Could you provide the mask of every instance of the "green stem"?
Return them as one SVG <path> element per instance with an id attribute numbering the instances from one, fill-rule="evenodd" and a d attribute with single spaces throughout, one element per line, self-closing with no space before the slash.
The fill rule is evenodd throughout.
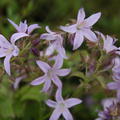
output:
<path id="1" fill-rule="evenodd" d="M 31 43 L 30 41 L 20 52 L 19 55 L 20 57 L 24 52 L 24 51 L 30 47 Z M 11 62 L 15 60 L 16 58 L 17 57 L 13 57 L 11 60 Z"/>

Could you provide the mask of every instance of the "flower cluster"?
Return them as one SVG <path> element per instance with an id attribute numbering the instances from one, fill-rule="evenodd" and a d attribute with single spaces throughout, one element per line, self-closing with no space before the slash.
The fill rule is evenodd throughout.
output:
<path id="1" fill-rule="evenodd" d="M 107 88 L 111 90 L 116 90 L 117 93 L 116 102 L 113 101 L 109 106 L 105 107 L 104 111 L 100 112 L 99 113 L 99 118 L 96 120 L 110 120 L 116 117 L 120 117 L 120 113 L 118 110 L 114 115 L 114 111 L 120 109 L 120 72 L 119 73 L 120 65 L 120 48 L 114 45 L 117 39 L 116 39 L 108 35 L 104 35 L 100 32 L 92 30 L 92 26 L 98 21 L 101 16 L 100 12 L 94 14 L 87 18 L 85 18 L 85 12 L 83 8 L 81 8 L 78 12 L 77 21 L 73 24 L 59 27 L 60 32 L 53 32 L 47 25 L 46 28 L 47 33 L 44 33 L 40 35 L 40 41 L 44 40 L 47 45 L 48 45 L 46 50 L 42 54 L 41 51 L 39 57 L 43 56 L 47 56 L 49 62 L 54 61 L 53 65 L 44 61 L 40 60 L 36 60 L 36 63 L 43 72 L 45 74 L 33 80 L 30 84 L 34 86 L 43 84 L 42 92 L 48 93 L 52 85 L 55 85 L 57 89 L 55 97 L 56 101 L 51 100 L 49 99 L 44 102 L 49 106 L 55 109 L 52 114 L 49 120 L 58 120 L 62 114 L 65 119 L 66 120 L 73 120 L 73 118 L 69 110 L 69 108 L 70 108 L 78 104 L 82 103 L 82 100 L 77 98 L 69 98 L 65 100 L 64 100 L 62 96 L 63 84 L 60 78 L 64 76 L 66 76 L 73 70 L 70 68 L 62 68 L 64 61 L 64 59 L 68 59 L 69 57 L 66 53 L 64 46 L 65 36 L 66 34 L 72 36 L 72 40 L 73 50 L 77 50 L 82 44 L 84 40 L 90 43 L 94 46 L 100 49 L 101 53 L 111 57 L 109 65 L 103 67 L 103 71 L 98 71 L 99 67 L 100 68 L 102 56 L 98 61 L 98 64 L 94 64 L 94 69 L 91 70 L 98 75 L 99 73 L 107 70 L 112 67 L 112 77 L 114 81 L 107 84 Z M 31 37 L 31 33 L 36 29 L 41 28 L 38 24 L 33 24 L 29 26 L 27 24 L 26 20 L 18 25 L 13 22 L 12 20 L 8 19 L 9 22 L 14 26 L 17 31 L 17 32 L 12 35 L 10 39 L 10 43 L 3 35 L 0 35 L 0 58 L 5 57 L 4 62 L 4 68 L 6 72 L 9 76 L 12 76 L 10 66 L 10 61 L 11 57 L 15 57 L 19 55 L 20 50 L 16 43 L 16 41 L 20 40 L 22 38 L 29 38 Z M 16 78 L 14 85 L 14 89 L 17 89 L 21 80 L 26 78 L 28 76 L 24 75 L 23 76 Z M 91 67 L 90 69 L 86 75 L 88 76 L 93 73 L 90 73 Z"/>

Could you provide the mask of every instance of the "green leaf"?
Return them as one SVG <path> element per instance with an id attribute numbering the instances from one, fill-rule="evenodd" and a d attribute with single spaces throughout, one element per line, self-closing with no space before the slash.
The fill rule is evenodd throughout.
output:
<path id="1" fill-rule="evenodd" d="M 18 90 L 17 97 L 19 97 L 20 101 L 23 101 L 21 102 L 28 100 L 34 100 L 39 102 L 45 100 L 47 98 L 45 94 L 41 92 L 40 93 L 41 87 L 42 86 L 34 86 L 36 87 L 30 86 L 26 86 L 22 87 L 19 91 Z"/>

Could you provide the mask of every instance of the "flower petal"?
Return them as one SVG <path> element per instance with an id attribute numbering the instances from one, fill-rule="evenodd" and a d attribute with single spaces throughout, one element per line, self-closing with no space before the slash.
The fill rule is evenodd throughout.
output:
<path id="1" fill-rule="evenodd" d="M 86 27 L 89 27 L 95 24 L 101 16 L 101 13 L 99 12 L 97 13 L 96 13 L 92 15 L 86 19 L 85 18 Z"/>
<path id="2" fill-rule="evenodd" d="M 19 88 L 19 84 L 21 81 L 21 80 L 26 78 L 26 75 L 22 75 L 22 76 L 16 78 L 14 83 L 13 86 L 15 90 Z"/>
<path id="3" fill-rule="evenodd" d="M 33 85 L 39 85 L 45 82 L 46 78 L 45 75 L 43 76 L 38 78 L 34 80 L 29 84 Z"/>
<path id="4" fill-rule="evenodd" d="M 17 31 L 19 31 L 19 26 L 12 21 L 13 20 L 8 19 L 9 22 L 14 26 Z"/>
<path id="5" fill-rule="evenodd" d="M 58 54 L 55 58 L 55 65 L 54 63 L 53 67 L 58 69 L 62 67 L 63 63 L 63 58 L 59 55 Z"/>
<path id="6" fill-rule="evenodd" d="M 8 54 L 6 52 L 11 46 L 11 45 L 4 36 L 0 34 L 0 57 L 4 57 Z"/>
<path id="7" fill-rule="evenodd" d="M 102 37 L 102 40 L 105 40 L 105 38 L 104 34 L 98 31 L 95 31 L 96 34 L 101 37 L 100 40 Z"/>
<path id="8" fill-rule="evenodd" d="M 49 107 L 55 108 L 57 104 L 56 102 L 49 99 L 45 102 Z"/>
<path id="9" fill-rule="evenodd" d="M 107 111 L 110 106 L 114 104 L 112 103 L 116 104 L 117 103 L 117 99 L 115 98 L 106 98 L 108 99 L 103 99 L 102 101 L 102 105 L 105 111 L 106 110 Z M 103 114 L 100 113 L 101 118 Z"/>
<path id="10" fill-rule="evenodd" d="M 76 32 L 73 46 L 73 50 L 74 50 L 80 47 L 83 42 L 84 38 L 82 32 Z"/>
<path id="11" fill-rule="evenodd" d="M 65 119 L 66 120 L 73 120 L 73 119 L 72 115 L 68 109 L 65 109 L 63 113 L 62 113 Z"/>
<path id="12" fill-rule="evenodd" d="M 52 44 L 50 44 L 46 50 L 45 53 L 46 56 L 48 56 L 52 55 L 55 49 L 55 46 Z"/>
<path id="13" fill-rule="evenodd" d="M 62 83 L 60 79 L 55 75 L 52 77 L 53 82 L 58 88 L 62 88 Z"/>
<path id="14" fill-rule="evenodd" d="M 58 120 L 60 116 L 62 113 L 59 109 L 60 108 L 56 108 L 53 112 L 49 120 Z"/>
<path id="15" fill-rule="evenodd" d="M 64 76 L 68 75 L 71 71 L 71 69 L 59 69 L 61 70 L 57 70 L 57 75 L 60 76 Z"/>
<path id="16" fill-rule="evenodd" d="M 3 51 L 4 50 L 0 48 L 0 58 L 7 56 L 5 55 L 7 54 Z"/>
<path id="17" fill-rule="evenodd" d="M 56 32 L 51 31 L 49 27 L 50 26 L 46 26 L 46 31 L 51 34 L 54 34 Z"/>
<path id="18" fill-rule="evenodd" d="M 77 30 L 76 24 L 72 24 L 74 25 L 66 26 L 60 26 L 60 29 L 66 32 L 71 33 L 71 34 L 76 32 Z"/>
<path id="19" fill-rule="evenodd" d="M 29 26 L 28 29 L 28 34 L 30 34 L 34 31 L 33 30 L 40 28 L 42 28 L 37 24 L 33 24 Z"/>
<path id="20" fill-rule="evenodd" d="M 69 58 L 66 56 L 66 54 L 65 50 L 63 46 L 60 45 L 56 47 L 56 49 L 61 57 L 65 58 L 65 59 Z"/>
<path id="21" fill-rule="evenodd" d="M 6 47 L 10 46 L 11 46 L 11 45 L 7 39 L 1 34 L 0 35 L 0 47 L 4 47 L 8 46 Z"/>
<path id="22" fill-rule="evenodd" d="M 120 99 L 120 90 L 117 90 L 117 98 L 119 102 Z"/>
<path id="23" fill-rule="evenodd" d="M 83 21 L 85 17 L 85 13 L 84 8 L 81 8 L 78 12 L 77 20 L 77 24 L 80 24 L 82 21 L 83 23 Z"/>
<path id="24" fill-rule="evenodd" d="M 120 89 L 120 82 L 119 84 L 116 82 L 110 82 L 112 83 L 108 83 L 107 86 L 110 90 L 115 90 Z"/>
<path id="25" fill-rule="evenodd" d="M 47 33 L 43 33 L 40 37 L 40 39 L 51 40 L 55 40 L 56 39 L 56 35 L 54 35 Z"/>
<path id="26" fill-rule="evenodd" d="M 119 57 L 115 57 L 112 62 L 113 62 L 114 66 L 112 69 L 112 71 L 116 72 L 117 73 L 118 72 L 119 74 L 118 70 L 119 71 L 120 62 L 120 58 Z"/>
<path id="27" fill-rule="evenodd" d="M 19 32 L 25 33 L 27 30 L 28 26 L 26 20 L 24 22 L 20 22 L 19 29 L 18 33 Z"/>
<path id="28" fill-rule="evenodd" d="M 10 60 L 12 56 L 12 54 L 11 54 L 7 56 L 6 56 L 4 60 L 4 64 L 5 70 L 8 74 L 9 75 L 11 75 L 10 68 Z"/>
<path id="29" fill-rule="evenodd" d="M 46 79 L 44 86 L 42 90 L 42 92 L 47 92 L 51 85 L 51 80 L 47 79 Z"/>
<path id="30" fill-rule="evenodd" d="M 39 60 L 35 62 L 37 63 L 37 64 L 44 73 L 46 73 L 51 67 L 46 63 L 42 61 Z"/>
<path id="31" fill-rule="evenodd" d="M 118 49 L 115 45 L 114 47 L 114 42 L 115 42 L 113 38 L 108 35 L 107 36 L 105 40 L 104 38 L 104 44 L 103 49 L 106 50 L 107 53 L 113 51 L 113 50 L 117 50 Z"/>
<path id="32" fill-rule="evenodd" d="M 56 96 L 55 94 L 56 100 L 57 102 L 62 101 L 63 101 L 62 93 L 62 89 L 60 88 L 58 88 L 56 92 Z"/>
<path id="33" fill-rule="evenodd" d="M 68 108 L 72 108 L 71 107 L 81 103 L 82 101 L 82 100 L 75 98 L 72 98 L 65 100 L 65 103 Z"/>
<path id="34" fill-rule="evenodd" d="M 98 40 L 94 32 L 93 32 L 89 29 L 83 29 L 82 31 L 84 36 L 89 40 L 93 42 L 97 42 Z"/>
<path id="35" fill-rule="evenodd" d="M 97 118 L 94 120 L 104 120 L 101 118 Z"/>
<path id="36" fill-rule="evenodd" d="M 10 39 L 11 43 L 15 44 L 15 42 L 19 39 L 24 37 L 28 37 L 29 35 L 25 33 L 14 33 L 11 37 Z"/>

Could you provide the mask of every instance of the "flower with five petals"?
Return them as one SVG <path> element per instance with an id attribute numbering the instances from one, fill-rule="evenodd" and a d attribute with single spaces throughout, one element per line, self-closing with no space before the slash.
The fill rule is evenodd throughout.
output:
<path id="1" fill-rule="evenodd" d="M 20 22 L 20 24 L 18 25 L 11 20 L 9 18 L 8 21 L 14 26 L 17 31 L 17 32 L 21 33 L 25 33 L 29 35 L 36 29 L 41 27 L 37 24 L 33 24 L 29 26 L 27 25 L 27 21 L 25 20 L 24 22 Z"/>
<path id="2" fill-rule="evenodd" d="M 82 101 L 82 100 L 75 98 L 70 98 L 66 100 L 64 100 L 61 94 L 61 89 L 58 89 L 56 93 L 56 102 L 52 100 L 47 100 L 46 103 L 47 105 L 53 108 L 55 108 L 55 109 L 52 114 L 49 120 L 58 120 L 61 115 L 64 115 L 62 116 L 66 119 L 64 120 L 73 120 L 73 118 L 69 110 L 69 108 L 70 108 L 76 105 L 81 103 Z"/>
<path id="3" fill-rule="evenodd" d="M 12 56 L 18 56 L 19 52 L 19 48 L 15 45 L 16 40 L 20 39 L 20 38 L 28 36 L 27 34 L 23 33 L 16 33 L 12 35 L 10 39 L 10 43 L 3 35 L 0 34 L 0 58 L 5 57 L 4 62 L 5 71 L 9 74 L 7 75 L 11 75 L 10 68 L 10 60 Z"/>
<path id="4" fill-rule="evenodd" d="M 62 38 L 61 34 L 51 31 L 47 25 L 46 27 L 46 31 L 49 33 L 45 33 L 40 36 L 40 39 L 44 39 L 48 41 L 49 41 L 49 47 L 47 49 L 45 54 L 48 56 L 52 55 L 55 49 L 61 57 L 66 58 L 67 58 L 64 47 L 63 46 L 63 36 Z"/>
<path id="5" fill-rule="evenodd" d="M 65 76 L 69 74 L 71 70 L 69 69 L 59 69 L 61 68 L 63 64 L 63 60 L 62 57 L 58 56 L 57 55 L 55 62 L 56 63 L 52 66 L 54 67 L 52 67 L 46 63 L 42 61 L 39 60 L 35 62 L 37 63 L 37 64 L 42 70 L 45 74 L 41 77 L 39 77 L 33 81 L 32 80 L 31 85 L 38 85 L 44 83 L 44 86 L 42 90 L 43 92 L 47 92 L 51 85 L 52 80 L 53 82 L 58 88 L 62 88 L 62 84 L 58 76 Z"/>
<path id="6" fill-rule="evenodd" d="M 84 37 L 91 41 L 92 42 L 97 42 L 97 38 L 94 32 L 93 33 L 91 29 L 92 25 L 93 25 L 97 22 L 101 15 L 101 14 L 100 12 L 92 15 L 86 19 L 85 18 L 85 13 L 83 8 L 81 8 L 78 13 L 77 20 L 76 24 L 75 24 L 68 26 L 60 26 L 60 29 L 71 34 L 75 34 L 75 36 L 73 46 L 73 50 L 74 50 L 80 47 L 84 40 Z"/>

